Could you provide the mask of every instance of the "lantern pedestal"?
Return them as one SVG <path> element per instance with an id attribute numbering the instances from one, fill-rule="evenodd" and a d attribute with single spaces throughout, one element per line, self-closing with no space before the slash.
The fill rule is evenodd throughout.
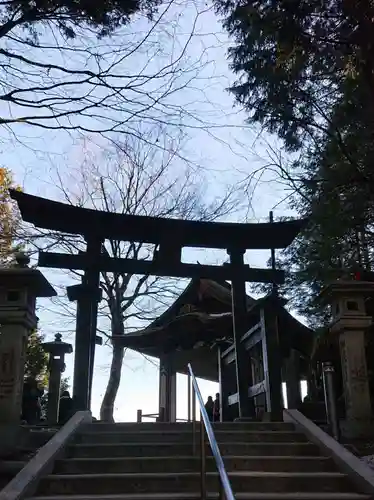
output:
<path id="1" fill-rule="evenodd" d="M 48 392 L 47 415 L 47 422 L 52 425 L 57 423 L 59 418 L 59 405 L 60 397 L 61 375 L 65 369 L 65 354 L 71 353 L 73 352 L 72 345 L 61 341 L 61 334 L 56 334 L 55 341 L 43 343 L 43 350 L 49 354 L 49 383 Z"/>
<path id="2" fill-rule="evenodd" d="M 28 268 L 29 260 L 24 254 L 18 254 L 16 266 L 0 270 L 0 438 L 2 453 L 6 453 L 8 447 L 13 448 L 15 444 L 19 445 L 17 434 L 21 419 L 25 359 L 28 336 L 37 326 L 38 319 L 35 313 L 36 297 L 48 297 L 56 295 L 55 291 L 39 270 Z"/>
<path id="3" fill-rule="evenodd" d="M 337 336 L 339 341 L 346 412 L 346 419 L 340 425 L 343 436 L 350 438 L 374 437 L 374 426 L 373 403 L 371 399 L 365 348 L 365 339 L 366 331 L 372 322 L 372 318 L 366 315 L 365 299 L 374 293 L 374 283 L 358 281 L 342 281 L 334 282 L 324 289 L 321 294 L 324 300 L 331 304 L 332 318 L 330 333 Z"/>

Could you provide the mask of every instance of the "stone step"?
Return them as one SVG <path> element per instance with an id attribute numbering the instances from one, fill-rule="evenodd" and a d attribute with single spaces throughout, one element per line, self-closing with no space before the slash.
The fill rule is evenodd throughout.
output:
<path id="1" fill-rule="evenodd" d="M 82 444 L 74 444 L 68 447 L 67 452 L 67 457 L 83 458 L 118 457 L 154 456 L 158 457 L 183 456 L 193 455 L 192 444 L 168 443 L 160 442 L 158 443 L 140 443 Z M 316 445 L 307 442 L 293 443 L 249 443 L 239 442 L 233 443 L 223 442 L 219 446 L 222 455 L 239 456 L 269 456 L 273 455 L 280 456 L 313 456 L 320 455 L 319 449 Z M 207 443 L 207 454 L 211 454 L 210 447 Z"/>
<path id="2" fill-rule="evenodd" d="M 99 495 L 129 493 L 163 492 L 167 493 L 176 492 L 198 492 L 200 487 L 200 473 L 141 473 L 139 474 L 91 474 L 69 475 L 50 475 L 41 480 L 38 487 L 38 495 L 65 495 L 88 494 Z M 234 493 L 241 492 L 313 492 L 346 492 L 353 491 L 346 475 L 336 472 L 326 472 L 308 473 L 302 472 L 292 473 L 238 472 L 230 472 L 229 477 Z M 218 488 L 219 478 L 217 473 L 206 473 L 206 480 L 207 490 L 212 491 Z"/>
<path id="3" fill-rule="evenodd" d="M 165 430 L 175 430 L 192 429 L 192 423 L 183 423 L 179 422 L 169 423 L 147 422 L 139 423 L 130 422 L 118 423 L 100 423 L 95 423 L 87 424 L 82 428 L 82 432 L 112 432 L 133 431 L 141 429 L 144 430 L 153 430 L 157 432 Z M 241 430 L 264 431 L 280 430 L 287 431 L 291 431 L 295 429 L 293 423 L 283 422 L 225 422 L 221 423 L 217 422 L 212 424 L 214 429 L 221 430 Z M 196 425 L 200 425 L 198 421 Z"/>
<path id="4" fill-rule="evenodd" d="M 109 432 L 86 432 L 82 433 L 76 438 L 75 442 L 80 443 L 144 443 L 163 442 L 178 443 L 191 443 L 193 438 L 193 434 L 192 430 L 165 430 L 161 432 L 147 430 L 135 431 Z M 215 436 L 218 443 L 225 442 L 304 442 L 307 440 L 304 434 L 293 431 L 261 431 L 243 430 L 215 430 Z"/>
<path id="5" fill-rule="evenodd" d="M 44 445 L 46 443 L 56 434 L 56 430 L 50 429 L 46 430 L 43 429 L 39 430 L 32 430 L 28 433 L 27 438 L 27 442 L 28 446 L 35 447 L 40 447 Z"/>
<path id="6" fill-rule="evenodd" d="M 45 432 L 39 431 L 37 432 L 30 432 L 25 436 L 22 444 L 24 448 L 33 449 L 37 449 L 43 446 L 54 436 L 55 432 Z"/>
<path id="7" fill-rule="evenodd" d="M 16 460 L 2 460 L 0 463 L 0 490 L 6 486 L 26 464 L 26 461 Z"/>
<path id="8" fill-rule="evenodd" d="M 27 461 L 19 460 L 4 460 L 0 461 L 0 474 L 5 474 L 16 475 L 27 463 Z"/>
<path id="9" fill-rule="evenodd" d="M 149 472 L 154 473 L 167 471 L 171 473 L 178 472 L 192 472 L 200 470 L 200 456 L 175 457 L 175 456 L 161 458 L 157 457 L 102 458 L 84 458 L 60 460 L 56 462 L 54 472 L 58 474 L 65 474 L 132 473 Z M 326 472 L 335 470 L 334 463 L 330 458 L 317 456 L 303 457 L 285 456 L 281 457 L 273 456 L 225 456 L 224 460 L 226 471 L 255 471 L 278 472 Z M 207 471 L 216 472 L 216 465 L 213 457 L 208 457 L 207 462 Z"/>
<path id="10" fill-rule="evenodd" d="M 57 432 L 61 427 L 62 426 L 58 424 L 54 425 L 50 425 L 45 423 L 41 423 L 43 424 L 29 425 L 30 424 L 21 425 L 21 428 L 26 430 L 33 431 L 44 431 L 51 432 L 49 431 Z"/>
<path id="11" fill-rule="evenodd" d="M 350 492 L 346 493 L 342 492 L 337 493 L 333 492 L 326 493 L 314 492 L 278 493 L 259 493 L 245 492 L 235 494 L 236 500 L 371 500 L 370 495 L 359 494 Z M 29 500 L 60 500 L 64 499 L 69 500 L 201 500 L 201 493 L 173 493 L 159 493 L 137 494 L 103 495 L 85 495 L 51 496 L 33 497 Z M 217 492 L 207 492 L 207 500 L 218 500 L 219 497 Z"/>

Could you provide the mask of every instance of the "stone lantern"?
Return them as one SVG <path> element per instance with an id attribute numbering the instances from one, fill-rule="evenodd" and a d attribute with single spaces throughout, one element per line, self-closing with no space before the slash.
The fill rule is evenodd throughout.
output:
<path id="1" fill-rule="evenodd" d="M 47 342 L 42 344 L 44 351 L 49 354 L 49 365 L 48 363 L 49 375 L 48 400 L 47 407 L 47 420 L 49 424 L 55 424 L 58 422 L 61 376 L 65 369 L 65 354 L 69 354 L 73 352 L 73 349 L 71 344 L 63 342 L 61 334 L 55 334 L 55 340 L 52 342 Z"/>
<path id="2" fill-rule="evenodd" d="M 365 300 L 374 294 L 374 283 L 363 281 L 350 281 L 341 280 L 332 283 L 322 291 L 321 297 L 324 302 L 331 304 L 332 321 L 330 328 L 330 334 L 337 336 L 339 342 L 346 412 L 346 421 L 342 423 L 342 432 L 347 437 L 366 437 L 374 435 L 373 400 L 371 402 L 365 346 L 365 339 L 366 331 L 372 322 L 372 318 L 366 314 Z"/>
<path id="3" fill-rule="evenodd" d="M 36 298 L 56 296 L 56 292 L 44 276 L 39 270 L 27 267 L 30 261 L 28 257 L 19 253 L 16 257 L 16 266 L 0 269 L 0 428 L 15 424 L 19 424 L 22 410 L 22 399 L 25 359 L 28 336 L 37 326 L 38 319 L 35 313 Z"/>

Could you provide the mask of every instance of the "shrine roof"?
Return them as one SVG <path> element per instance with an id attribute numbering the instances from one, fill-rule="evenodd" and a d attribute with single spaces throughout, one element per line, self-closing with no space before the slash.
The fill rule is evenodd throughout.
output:
<path id="1" fill-rule="evenodd" d="M 165 326 L 182 314 L 184 317 L 188 311 L 185 306 L 192 306 L 199 309 L 203 313 L 214 316 L 221 313 L 231 314 L 231 285 L 225 281 L 220 282 L 201 278 L 196 279 L 192 279 L 184 290 L 168 309 L 151 323 L 146 330 Z M 257 301 L 249 296 L 247 296 L 248 306 L 251 306 Z"/>
<path id="2" fill-rule="evenodd" d="M 218 342 L 232 344 L 231 286 L 227 283 L 219 283 L 209 280 L 200 279 L 191 281 L 179 297 L 165 312 L 143 330 L 112 339 L 122 345 L 147 355 L 159 357 L 166 352 L 193 349 L 205 345 L 213 345 Z M 248 325 L 258 313 L 261 307 L 267 307 L 269 311 L 276 311 L 280 322 L 280 336 L 284 343 L 290 344 L 302 354 L 308 355 L 312 347 L 313 331 L 294 318 L 284 307 L 285 301 L 269 295 L 257 300 L 247 295 L 248 305 Z"/>
<path id="3" fill-rule="evenodd" d="M 131 215 L 101 211 L 65 204 L 10 189 L 11 197 L 17 201 L 23 220 L 33 224 L 38 227 L 72 234 L 93 235 L 101 238 L 159 244 L 157 243 L 168 242 L 172 236 L 173 242 L 183 247 L 227 248 L 229 242 L 230 246 L 246 249 L 258 249 L 285 248 L 291 243 L 305 224 L 305 220 L 293 220 L 281 222 L 265 223 L 236 223 L 214 222 L 183 220 Z"/>

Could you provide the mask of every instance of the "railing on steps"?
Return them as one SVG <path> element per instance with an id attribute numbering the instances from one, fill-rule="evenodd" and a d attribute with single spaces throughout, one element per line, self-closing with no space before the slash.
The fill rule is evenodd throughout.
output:
<path id="1" fill-rule="evenodd" d="M 289 422 L 293 424 L 297 430 L 307 436 L 308 440 L 319 448 L 323 455 L 331 458 L 339 470 L 348 475 L 351 480 L 357 487 L 360 492 L 370 495 L 370 498 L 374 498 L 374 475 L 372 470 L 357 457 L 352 454 L 349 450 L 315 424 L 299 411 L 291 409 L 284 409 L 283 413 L 285 422 Z"/>
<path id="2" fill-rule="evenodd" d="M 159 417 L 159 413 L 149 414 L 143 414 L 141 409 L 138 409 L 137 412 L 137 423 L 142 423 L 144 417 L 145 418 L 149 418 L 158 419 Z"/>
<path id="3" fill-rule="evenodd" d="M 43 476 L 52 472 L 55 461 L 60 457 L 69 442 L 83 424 L 92 422 L 91 412 L 87 411 L 77 411 L 64 426 L 60 428 L 46 444 L 40 448 L 34 456 L 0 492 L 0 500 L 22 500 L 32 495 L 35 491 L 39 481 Z"/>
<path id="4" fill-rule="evenodd" d="M 190 364 L 188 364 L 188 371 L 192 381 L 193 395 L 192 402 L 193 410 L 192 414 L 193 422 L 193 450 L 195 455 L 197 451 L 196 442 L 196 422 L 195 401 L 197 400 L 200 412 L 200 450 L 201 466 L 200 470 L 201 476 L 201 500 L 206 500 L 207 495 L 206 486 L 206 459 L 205 436 L 207 436 L 217 468 L 219 476 L 219 486 L 220 484 L 219 496 L 220 500 L 235 500 L 235 499 L 227 473 L 223 461 L 213 429 L 207 413 L 205 407 L 197 382 L 197 381 Z"/>
<path id="5" fill-rule="evenodd" d="M 175 421 L 180 422 L 188 423 L 192 422 L 191 411 L 191 376 L 189 372 L 188 373 L 187 396 L 187 419 L 176 418 Z M 142 423 L 143 418 L 147 418 L 154 419 L 161 422 L 165 421 L 164 418 L 165 415 L 163 413 L 159 413 L 143 414 L 142 410 L 138 408 L 137 413 L 137 423 Z M 195 416 L 196 411 L 196 407 L 194 405 L 195 399 L 192 404 L 192 412 Z M 160 408 L 160 412 L 165 411 L 165 408 Z"/>
<path id="6" fill-rule="evenodd" d="M 143 422 L 143 418 L 149 418 L 157 420 L 160 416 L 160 414 L 159 413 L 147 414 L 143 414 L 141 409 L 138 409 L 137 412 L 137 423 L 141 423 Z M 174 421 L 179 422 L 191 422 L 189 421 L 191 420 L 178 418 Z"/>

